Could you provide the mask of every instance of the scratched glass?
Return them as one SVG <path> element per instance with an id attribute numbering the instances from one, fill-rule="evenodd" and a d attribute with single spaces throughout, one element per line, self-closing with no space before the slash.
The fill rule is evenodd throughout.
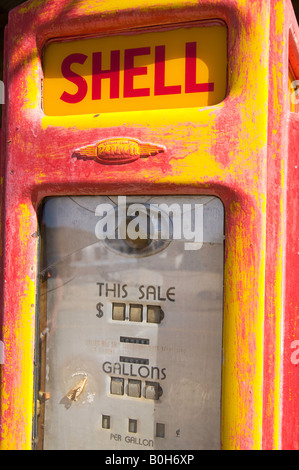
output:
<path id="1" fill-rule="evenodd" d="M 115 197 L 54 197 L 46 200 L 40 215 L 41 239 L 40 294 L 39 373 L 36 378 L 37 402 L 36 447 L 47 449 L 124 449 L 128 450 L 197 449 L 220 449 L 221 377 L 222 349 L 224 211 L 220 199 L 211 196 Z"/>

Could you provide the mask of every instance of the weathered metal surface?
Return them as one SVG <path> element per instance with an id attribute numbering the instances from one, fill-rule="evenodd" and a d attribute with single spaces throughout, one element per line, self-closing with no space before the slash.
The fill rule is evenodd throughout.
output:
<path id="1" fill-rule="evenodd" d="M 5 363 L 1 368 L 1 446 L 5 449 L 31 449 L 37 269 L 37 211 L 42 198 L 53 195 L 108 194 L 158 194 L 215 194 L 223 200 L 226 216 L 226 239 L 224 305 L 224 347 L 222 410 L 222 447 L 237 449 L 298 447 L 299 434 L 294 412 L 298 404 L 298 385 L 295 379 L 296 365 L 290 363 L 290 340 L 299 339 L 296 317 L 299 299 L 293 272 L 297 272 L 295 227 L 298 217 L 290 188 L 298 188 L 296 177 L 292 175 L 298 153 L 296 149 L 297 116 L 290 116 L 287 87 L 288 79 L 288 32 L 291 21 L 296 31 L 289 1 L 244 0 L 174 1 L 131 0 L 128 6 L 117 1 L 28 1 L 12 12 L 6 34 L 6 107 L 2 145 L 3 165 L 2 172 L 3 200 L 1 220 L 2 228 L 2 286 L 1 339 L 5 345 Z M 112 33 L 121 30 L 216 18 L 224 19 L 228 28 L 228 84 L 226 100 L 213 107 L 194 108 L 60 117 L 44 115 L 41 107 L 42 73 L 42 48 L 47 39 Z M 109 166 L 70 158 L 74 149 L 116 136 L 126 136 L 148 142 L 158 142 L 167 148 L 162 158 L 158 155 L 148 159 L 139 159 L 129 165 Z"/>

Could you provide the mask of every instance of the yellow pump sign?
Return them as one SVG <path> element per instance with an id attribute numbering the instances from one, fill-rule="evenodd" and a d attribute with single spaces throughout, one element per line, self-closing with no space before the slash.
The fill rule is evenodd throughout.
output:
<path id="1" fill-rule="evenodd" d="M 85 114 L 140 110 L 176 108 L 214 105 L 223 100 L 226 94 L 227 42 L 227 29 L 222 23 L 209 22 L 192 27 L 181 27 L 137 34 L 130 34 L 75 40 L 64 42 L 53 41 L 46 46 L 44 57 L 44 87 L 43 103 L 45 115 Z"/>

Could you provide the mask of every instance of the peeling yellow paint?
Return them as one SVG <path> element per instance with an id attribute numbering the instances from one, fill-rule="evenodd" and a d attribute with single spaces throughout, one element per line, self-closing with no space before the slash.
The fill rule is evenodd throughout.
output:
<path id="1" fill-rule="evenodd" d="M 35 283 L 28 275 L 23 281 L 23 293 L 20 298 L 20 302 L 19 315 L 15 322 L 13 332 L 9 325 L 4 329 L 4 343 L 6 346 L 6 355 L 5 359 L 6 367 L 10 369 L 9 374 L 12 378 L 15 373 L 15 366 L 18 370 L 18 391 L 16 395 L 12 396 L 6 392 L 6 382 L 3 381 L 1 390 L 2 396 L 2 415 L 6 414 L 14 421 L 6 420 L 2 430 L 2 436 L 1 449 L 10 450 L 18 450 L 16 449 L 29 450 L 31 446 L 32 420 L 33 388 L 33 374 L 34 340 L 33 331 L 35 312 L 34 313 L 35 295 Z M 22 439 L 17 429 L 21 422 L 23 429 Z M 20 361 L 19 364 L 15 364 L 12 358 L 17 355 Z M 11 411 L 12 406 L 15 411 L 13 414 Z"/>
<path id="2" fill-rule="evenodd" d="M 285 2 L 281 0 L 276 0 L 274 8 L 276 13 L 275 20 L 276 20 L 275 23 L 276 34 L 279 35 L 283 33 L 284 21 L 284 4 Z"/>
<path id="3" fill-rule="evenodd" d="M 33 0 L 27 2 L 20 7 L 20 13 L 25 14 L 31 10 L 35 10 L 38 6 L 41 6 L 45 4 L 45 1 L 43 0 Z"/>

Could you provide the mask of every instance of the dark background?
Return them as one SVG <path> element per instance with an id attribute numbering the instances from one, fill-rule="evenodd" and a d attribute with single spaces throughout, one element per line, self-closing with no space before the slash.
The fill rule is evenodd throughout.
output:
<path id="1" fill-rule="evenodd" d="M 0 0 L 0 79 L 2 79 L 3 63 L 3 32 L 8 20 L 8 12 L 12 9 L 20 4 L 25 2 L 25 0 Z M 292 0 L 293 5 L 297 18 L 299 24 L 299 0 Z M 249 2 L 250 4 L 250 0 L 246 0 Z"/>

